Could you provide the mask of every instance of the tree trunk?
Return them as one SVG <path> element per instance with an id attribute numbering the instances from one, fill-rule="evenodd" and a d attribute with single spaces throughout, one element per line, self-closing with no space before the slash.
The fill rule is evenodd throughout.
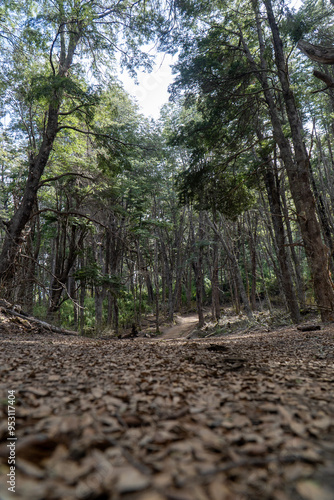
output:
<path id="1" fill-rule="evenodd" d="M 314 197 L 311 188 L 309 176 L 309 159 L 303 139 L 303 130 L 293 92 L 290 86 L 282 42 L 273 12 L 271 0 L 264 0 L 272 35 L 275 54 L 275 61 L 282 90 L 283 98 L 290 127 L 292 140 L 294 148 L 294 156 L 291 150 L 290 144 L 284 133 L 276 104 L 267 75 L 268 69 L 264 54 L 265 50 L 258 10 L 254 2 L 261 59 L 261 72 L 258 72 L 258 68 L 248 47 L 242 38 L 243 46 L 247 57 L 253 67 L 257 72 L 257 76 L 262 86 L 269 111 L 275 140 L 278 145 L 285 168 L 288 176 L 291 193 L 296 209 L 298 221 L 312 278 L 316 302 L 323 321 L 333 320 L 334 292 L 328 269 L 328 248 L 322 243 L 320 225 L 317 219 Z"/>
<path id="2" fill-rule="evenodd" d="M 328 249 L 323 243 L 321 237 L 321 229 L 316 214 L 315 200 L 311 189 L 309 175 L 309 157 L 303 139 L 303 132 L 302 125 L 287 73 L 282 41 L 279 32 L 273 12 L 271 0 L 264 0 L 267 12 L 270 28 L 272 33 L 275 53 L 275 60 L 283 92 L 283 97 L 290 127 L 294 151 L 294 161 L 285 162 L 291 190 L 297 212 L 298 220 L 300 227 L 313 282 L 316 301 L 323 321 L 333 321 L 334 295 L 333 284 L 330 278 L 328 266 L 329 260 Z M 279 144 L 282 154 L 285 148 Z"/>
<path id="3" fill-rule="evenodd" d="M 220 304 L 219 281 L 219 239 L 218 235 L 214 232 L 213 240 L 212 259 L 211 287 L 212 293 L 212 318 L 218 321 L 221 315 Z M 214 215 L 214 221 L 215 219 L 215 213 Z"/>
<path id="4" fill-rule="evenodd" d="M 290 271 L 291 267 L 288 262 L 288 255 L 286 251 L 286 240 L 283 222 L 283 215 L 280 200 L 279 177 L 273 173 L 273 167 L 271 159 L 269 157 L 265 158 L 267 164 L 267 168 L 264 175 L 267 192 L 277 248 L 277 255 L 280 271 L 282 283 L 282 288 L 293 323 L 300 323 L 300 314 L 299 307 L 296 296 Z"/>
<path id="5" fill-rule="evenodd" d="M 113 309 L 113 327 L 117 336 L 119 333 L 119 309 L 117 297 L 115 296 L 112 301 Z"/>
<path id="6" fill-rule="evenodd" d="M 182 278 L 186 262 L 187 255 L 183 255 L 182 245 L 184 238 L 184 230 L 185 208 L 183 208 L 178 221 L 177 217 L 173 217 L 175 226 L 174 235 L 174 241 L 173 246 L 174 252 L 175 272 L 175 279 L 173 299 L 174 308 L 180 312 L 181 307 L 182 297 Z"/>
<path id="7" fill-rule="evenodd" d="M 191 235 L 193 251 L 192 266 L 194 273 L 195 279 L 196 299 L 197 311 L 199 320 L 198 325 L 199 329 L 204 326 L 203 298 L 203 249 L 201 245 L 199 247 L 197 252 L 195 252 L 195 236 L 193 224 L 192 214 L 190 215 Z M 198 242 L 199 243 L 203 240 L 203 214 L 204 213 L 200 212 L 199 217 Z"/>
<path id="8" fill-rule="evenodd" d="M 80 284 L 80 294 L 79 298 L 80 302 L 80 309 L 79 316 L 80 332 L 82 336 L 84 334 L 85 324 L 85 306 L 86 288 L 86 284 L 85 280 L 82 280 Z"/>
<path id="9" fill-rule="evenodd" d="M 77 292 L 75 280 L 72 275 L 69 278 L 69 285 L 68 283 L 70 295 L 74 302 L 73 303 L 73 325 L 76 330 L 78 327 L 78 311 L 77 296 Z"/>
<path id="10" fill-rule="evenodd" d="M 187 307 L 187 311 L 190 312 L 191 311 L 191 307 L 192 289 L 192 268 L 189 264 L 189 266 L 186 272 L 186 295 Z"/>
<path id="11" fill-rule="evenodd" d="M 96 331 L 100 331 L 102 329 L 103 319 L 103 291 L 102 287 L 98 286 L 94 286 L 95 296 L 95 315 L 96 327 Z"/>
<path id="12" fill-rule="evenodd" d="M 282 203 L 282 208 L 284 217 L 284 221 L 287 235 L 289 248 L 289 252 L 291 257 L 293 266 L 292 265 L 291 274 L 294 276 L 298 299 L 300 307 L 304 309 L 306 307 L 305 298 L 305 286 L 302 274 L 301 264 L 301 260 L 296 251 L 291 225 L 287 203 L 284 184 L 283 184 L 280 191 L 280 195 Z M 297 237 L 300 236 L 298 232 Z"/>
<path id="13" fill-rule="evenodd" d="M 253 318 L 253 314 L 245 288 L 241 274 L 238 262 L 234 252 L 232 248 L 231 249 L 218 229 L 216 224 L 210 220 L 207 214 L 207 221 L 214 231 L 218 236 L 223 245 L 225 251 L 230 262 L 231 266 L 232 277 L 235 282 L 237 288 L 238 294 L 241 298 L 246 314 L 250 319 Z"/>
<path id="14" fill-rule="evenodd" d="M 6 288 L 13 278 L 15 271 L 15 260 L 21 246 L 22 240 L 22 233 L 32 214 L 35 203 L 40 180 L 48 161 L 57 132 L 58 124 L 58 116 L 59 104 L 57 107 L 50 106 L 49 111 L 49 116 L 47 129 L 37 157 L 31 155 L 29 163 L 29 172 L 24 194 L 20 205 L 10 221 L 6 225 L 6 234 L 0 257 L 0 282 L 2 286 Z"/>
<path id="15" fill-rule="evenodd" d="M 164 237 L 161 231 L 159 231 L 161 249 L 162 251 L 162 255 L 164 263 L 163 266 L 164 266 L 166 283 L 168 291 L 168 320 L 173 322 L 174 314 L 174 302 L 173 285 L 173 281 L 172 270 L 169 262 L 167 250 Z"/>
<path id="16" fill-rule="evenodd" d="M 214 319 L 218 321 L 221 315 L 220 304 L 219 281 L 219 263 L 218 244 L 219 240 L 218 236 L 214 234 L 213 254 L 212 273 L 211 279 L 212 295 L 212 315 Z"/>
<path id="17" fill-rule="evenodd" d="M 154 246 L 154 273 L 155 295 L 155 312 L 156 320 L 155 318 L 156 326 L 156 334 L 160 333 L 159 320 L 159 266 L 159 260 L 158 243 L 157 238 L 156 238 Z"/>
<path id="18" fill-rule="evenodd" d="M 41 240 L 39 217 L 37 217 L 30 223 L 30 227 L 26 239 L 26 245 L 25 254 L 30 257 L 24 261 L 21 261 L 21 270 L 22 274 L 19 278 L 18 297 L 17 302 L 23 306 L 26 312 L 32 315 L 34 306 L 34 291 L 36 279 L 35 275 L 40 248 Z"/>
<path id="19" fill-rule="evenodd" d="M 63 90 L 55 89 L 52 96 L 47 115 L 47 122 L 41 145 L 37 154 L 30 152 L 28 176 L 22 200 L 18 208 L 11 219 L 6 225 L 6 234 L 0 257 L 0 284 L 6 293 L 6 288 L 10 283 L 15 273 L 15 265 L 16 257 L 21 247 L 23 230 L 30 219 L 33 212 L 41 177 L 48 162 L 53 146 L 54 142 L 59 131 L 58 124 L 60 108 L 63 100 Z M 57 75 L 58 78 L 67 78 L 69 69 L 72 65 L 73 57 L 81 35 L 80 27 L 75 28 L 74 23 L 71 27 L 70 39 L 66 50 L 65 42 L 61 44 L 61 50 L 59 56 L 59 67 Z"/>
<path id="20" fill-rule="evenodd" d="M 56 255 L 56 259 L 58 262 L 55 270 L 51 288 L 51 295 L 50 304 L 48 312 L 51 315 L 58 311 L 61 305 L 61 298 L 66 287 L 69 275 L 77 257 L 79 249 L 82 245 L 86 233 L 86 229 L 81 229 L 78 241 L 76 238 L 77 227 L 73 225 L 71 228 L 71 232 L 67 255 L 65 258 L 66 238 L 66 231 L 67 225 L 64 224 L 62 237 L 63 243 L 63 247 L 60 251 L 60 255 Z"/>
<path id="21" fill-rule="evenodd" d="M 248 218 L 249 234 L 250 255 L 251 257 L 251 284 L 250 299 L 252 310 L 255 311 L 256 309 L 256 281 L 257 265 L 256 250 L 257 234 L 257 230 L 258 220 L 256 216 L 255 221 L 255 227 L 252 228 L 251 225 L 250 217 Z"/>

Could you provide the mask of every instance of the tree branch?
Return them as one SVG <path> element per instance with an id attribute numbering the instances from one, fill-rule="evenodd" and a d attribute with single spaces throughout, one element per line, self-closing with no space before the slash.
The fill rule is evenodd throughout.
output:
<path id="1" fill-rule="evenodd" d="M 95 180 L 96 182 L 96 178 L 94 178 L 87 176 L 83 174 L 70 172 L 71 173 L 67 173 L 61 174 L 61 175 L 46 179 L 40 182 L 39 187 L 39 188 L 48 183 L 54 181 L 61 179 L 62 177 L 69 176 L 75 176 L 83 178 L 94 182 Z"/>
<path id="2" fill-rule="evenodd" d="M 63 125 L 59 127 L 58 126 L 57 133 L 63 129 L 67 129 L 77 131 L 75 132 L 81 133 L 85 135 L 89 135 L 97 137 L 101 137 L 106 138 L 112 141 L 120 144 L 124 146 L 133 146 L 142 149 L 147 150 L 151 149 L 148 147 L 133 143 L 127 143 L 118 139 L 116 139 L 111 136 L 107 134 L 89 131 L 82 130 L 72 126 L 67 125 Z"/>
<path id="3" fill-rule="evenodd" d="M 56 35 L 51 45 L 49 57 L 49 59 L 53 74 L 54 75 L 56 74 L 53 62 L 52 60 L 53 50 L 58 37 L 60 35 L 62 27 L 63 27 L 63 22 L 59 27 Z"/>
<path id="4" fill-rule="evenodd" d="M 321 90 L 326 90 L 329 88 L 334 88 L 334 82 L 332 78 L 324 73 L 317 70 L 314 70 L 313 73 L 314 76 L 322 81 L 328 86 Z"/>
<path id="5" fill-rule="evenodd" d="M 334 64 L 334 47 L 315 46 L 304 40 L 300 40 L 297 45 L 300 51 L 313 61 L 318 62 L 324 64 Z"/>
<path id="6" fill-rule="evenodd" d="M 72 216 L 70 215 L 81 217 L 86 219 L 90 222 L 96 223 L 97 224 L 106 229 L 109 229 L 106 225 L 99 221 L 89 216 L 79 212 L 75 211 L 68 211 L 64 212 L 57 210 L 49 208 L 45 208 L 39 210 L 31 215 L 30 219 L 42 213 L 47 212 L 51 212 L 56 214 L 60 216 Z"/>
<path id="7" fill-rule="evenodd" d="M 89 103 L 85 103 L 77 106 L 71 110 L 67 112 L 59 112 L 59 116 L 67 116 L 84 107 L 92 106 L 93 105 Z"/>

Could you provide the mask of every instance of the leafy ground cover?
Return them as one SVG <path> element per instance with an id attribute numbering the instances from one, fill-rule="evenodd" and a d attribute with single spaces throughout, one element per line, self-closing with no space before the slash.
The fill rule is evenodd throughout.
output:
<path id="1" fill-rule="evenodd" d="M 302 332 L 291 326 L 268 331 L 256 329 L 228 333 L 218 338 L 170 338 L 170 331 L 160 338 L 112 339 L 93 339 L 49 333 L 19 324 L 14 328 L 3 322 L 0 328 L 0 368 L 1 408 L 0 438 L 1 500 L 72 500 L 76 499 L 125 500 L 331 500 L 334 496 L 334 353 L 334 326 L 324 325 L 320 331 Z M 16 445 L 15 494 L 8 490 L 7 393 L 15 389 Z"/>

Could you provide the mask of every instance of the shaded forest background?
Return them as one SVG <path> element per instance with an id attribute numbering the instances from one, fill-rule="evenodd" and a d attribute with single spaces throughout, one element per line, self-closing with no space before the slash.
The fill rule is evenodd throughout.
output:
<path id="1" fill-rule="evenodd" d="M 134 324 L 141 330 L 143 316 L 152 315 L 158 332 L 161 319 L 173 319 L 175 313 L 197 310 L 200 327 L 204 325 L 204 312 L 208 307 L 217 322 L 228 305 L 252 318 L 254 311 L 279 308 L 289 314 L 289 321 L 299 323 L 305 311 L 318 311 L 323 321 L 334 320 L 333 258 L 334 198 L 333 154 L 334 66 L 333 4 L 328 1 L 304 1 L 297 11 L 283 1 L 215 1 L 210 3 L 172 0 L 165 2 L 104 2 L 69 0 L 18 3 L 7 0 L 0 6 L 1 108 L 0 176 L 0 296 L 22 307 L 27 313 L 84 333 L 108 329 L 117 332 Z M 168 53 L 179 53 L 170 103 L 165 105 L 157 122 L 140 115 L 137 104 L 125 92 L 116 76 L 121 66 L 134 75 L 139 69 L 152 67 L 153 60 L 142 50 L 149 41 Z"/>

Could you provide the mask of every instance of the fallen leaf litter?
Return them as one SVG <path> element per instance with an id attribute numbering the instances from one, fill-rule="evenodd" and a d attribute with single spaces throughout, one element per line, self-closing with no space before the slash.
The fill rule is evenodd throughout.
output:
<path id="1" fill-rule="evenodd" d="M 326 326 L 319 332 L 301 332 L 291 327 L 269 332 L 251 332 L 207 340 L 148 339 L 120 340 L 96 340 L 58 335 L 16 334 L 7 331 L 0 334 L 1 383 L 0 465 L 1 471 L 0 498 L 6 500 L 13 497 L 6 484 L 8 449 L 6 445 L 7 429 L 7 390 L 16 390 L 16 500 L 73 500 L 77 499 L 148 500 L 329 500 L 334 498 L 334 353 L 334 333 L 332 327 Z"/>

